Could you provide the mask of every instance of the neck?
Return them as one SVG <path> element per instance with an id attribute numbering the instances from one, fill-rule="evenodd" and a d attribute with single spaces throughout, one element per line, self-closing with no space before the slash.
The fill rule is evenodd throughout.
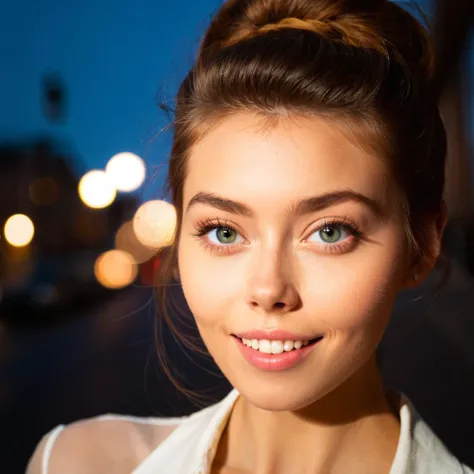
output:
<path id="1" fill-rule="evenodd" d="M 357 473 L 354 463 L 361 463 L 362 472 L 388 472 L 396 450 L 399 434 L 399 422 L 386 397 L 381 378 L 373 358 L 342 385 L 314 403 L 297 411 L 275 412 L 263 410 L 254 406 L 242 397 L 237 400 L 220 444 L 217 462 L 232 468 L 255 473 L 320 472 L 346 472 Z M 372 463 L 377 470 L 367 471 L 367 466 Z M 364 451 L 368 452 L 366 461 L 362 459 Z"/>

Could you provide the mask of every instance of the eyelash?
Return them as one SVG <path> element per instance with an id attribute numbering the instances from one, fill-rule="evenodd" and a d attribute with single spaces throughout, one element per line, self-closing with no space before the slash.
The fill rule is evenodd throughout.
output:
<path id="1" fill-rule="evenodd" d="M 327 253 L 342 253 L 347 250 L 348 245 L 352 248 L 358 241 L 363 239 L 363 234 L 355 223 L 348 222 L 346 216 L 343 219 L 335 217 L 336 218 L 326 218 L 318 226 L 313 229 L 309 236 L 326 227 L 341 227 L 349 234 L 349 238 L 344 239 L 341 243 L 322 245 Z M 197 232 L 190 234 L 199 239 L 204 248 L 213 252 L 228 254 L 234 250 L 235 244 L 228 244 L 216 245 L 211 243 L 205 237 L 209 232 L 216 229 L 225 228 L 240 234 L 230 222 L 217 218 L 215 219 L 205 219 L 197 222 L 195 226 Z M 347 239 L 353 242 L 346 243 Z"/>

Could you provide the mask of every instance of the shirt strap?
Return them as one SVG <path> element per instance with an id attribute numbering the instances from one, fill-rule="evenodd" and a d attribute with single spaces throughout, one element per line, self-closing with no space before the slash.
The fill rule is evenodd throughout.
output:
<path id="1" fill-rule="evenodd" d="M 65 425 L 60 425 L 53 429 L 50 433 L 44 448 L 42 460 L 42 474 L 48 474 L 49 462 L 53 446 L 57 438 L 63 429 L 64 429 Z"/>

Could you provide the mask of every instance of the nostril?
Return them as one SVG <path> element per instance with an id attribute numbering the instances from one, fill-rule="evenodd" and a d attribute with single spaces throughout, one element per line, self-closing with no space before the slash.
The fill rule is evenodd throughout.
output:
<path id="1" fill-rule="evenodd" d="M 282 302 L 278 302 L 274 304 L 274 307 L 279 309 L 284 308 L 285 304 Z"/>

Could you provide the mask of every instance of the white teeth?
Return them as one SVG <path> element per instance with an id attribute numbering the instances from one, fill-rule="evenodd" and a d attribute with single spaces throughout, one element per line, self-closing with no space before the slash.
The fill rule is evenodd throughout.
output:
<path id="1" fill-rule="evenodd" d="M 259 348 L 258 350 L 263 353 L 270 354 L 272 353 L 271 348 L 271 342 L 268 340 L 260 340 L 259 343 Z"/>
<path id="2" fill-rule="evenodd" d="M 286 340 L 284 343 L 284 350 L 288 352 L 292 350 L 293 350 L 294 346 L 294 342 L 290 340 Z"/>
<path id="3" fill-rule="evenodd" d="M 309 344 L 308 340 L 303 341 L 301 340 L 291 341 L 293 340 L 272 340 L 272 341 L 263 339 L 261 340 L 255 339 L 251 339 L 243 338 L 242 341 L 245 345 L 266 354 L 280 354 L 284 352 L 288 352 L 294 349 L 298 349 Z"/>
<path id="4" fill-rule="evenodd" d="M 274 354 L 280 354 L 284 352 L 283 343 L 284 342 L 276 340 L 272 341 L 271 342 L 271 353 Z"/>

